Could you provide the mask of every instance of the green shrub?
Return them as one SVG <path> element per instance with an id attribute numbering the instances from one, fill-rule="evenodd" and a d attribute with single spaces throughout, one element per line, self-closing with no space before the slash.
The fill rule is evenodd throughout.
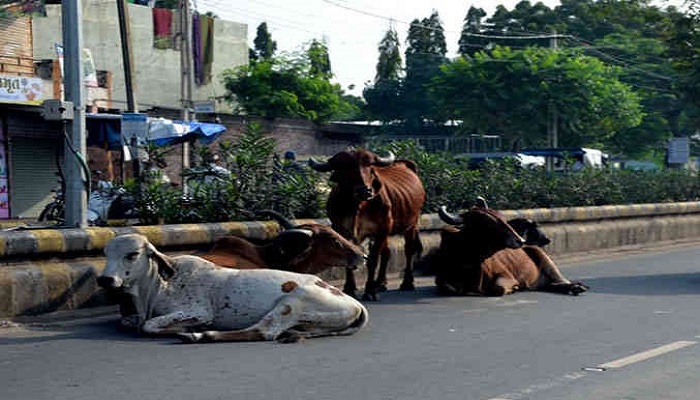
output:
<path id="1" fill-rule="evenodd" d="M 700 180 L 694 172 L 683 170 L 640 171 L 586 168 L 569 172 L 548 172 L 542 168 L 526 169 L 519 166 L 514 160 L 488 161 L 478 170 L 470 170 L 466 161 L 447 153 L 429 153 L 412 141 L 396 141 L 379 146 L 369 146 L 370 150 L 380 153 L 391 151 L 399 158 L 411 159 L 417 163 L 419 175 L 425 187 L 427 199 L 423 212 L 434 213 L 442 204 L 452 210 L 468 208 L 477 196 L 484 196 L 492 207 L 498 209 L 518 209 L 692 201 L 700 199 Z M 273 140 L 264 136 L 259 125 L 251 122 L 246 128 L 238 140 L 220 142 L 216 153 L 222 165 L 232 173 L 228 177 L 207 182 L 188 180 L 189 196 L 184 199 L 180 189 L 157 182 L 156 176 L 146 174 L 140 182 L 129 182 L 126 186 L 137 198 L 137 209 L 141 222 L 149 224 L 168 223 L 236 221 L 255 219 L 254 212 L 263 209 L 273 209 L 291 218 L 324 218 L 329 184 L 327 174 L 321 174 L 302 164 L 292 164 L 287 160 L 281 160 L 274 154 L 275 144 Z M 195 147 L 194 152 L 200 160 L 212 160 L 214 155 L 207 147 Z M 151 148 L 156 153 L 164 150 Z"/>

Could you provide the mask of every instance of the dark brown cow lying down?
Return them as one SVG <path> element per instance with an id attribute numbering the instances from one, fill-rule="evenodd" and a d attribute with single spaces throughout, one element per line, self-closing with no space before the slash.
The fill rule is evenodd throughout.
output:
<path id="1" fill-rule="evenodd" d="M 577 295 L 586 291 L 589 287 L 577 282 L 572 282 L 565 278 L 551 259 L 541 247 L 528 245 L 516 248 L 512 246 L 500 246 L 486 235 L 480 234 L 491 228 L 482 224 L 474 224 L 473 219 L 468 220 L 464 217 L 479 207 L 475 207 L 459 217 L 451 215 L 441 208 L 440 217 L 446 222 L 460 227 L 446 227 L 441 234 L 441 243 L 438 251 L 439 255 L 434 262 L 439 263 L 435 268 L 436 284 L 440 293 L 445 294 L 467 295 L 471 294 L 482 295 L 500 296 L 520 290 L 535 290 Z"/>
<path id="2" fill-rule="evenodd" d="M 195 254 L 222 267 L 241 269 L 269 268 L 301 273 L 317 274 L 331 267 L 339 267 L 354 269 L 363 261 L 364 255 L 363 249 L 342 236 L 326 225 L 312 223 L 308 224 L 296 225 L 275 211 L 269 210 L 263 210 L 257 214 L 273 217 L 284 229 L 279 235 L 264 245 L 257 245 L 243 238 L 235 236 L 227 236 L 217 240 L 209 252 Z"/>

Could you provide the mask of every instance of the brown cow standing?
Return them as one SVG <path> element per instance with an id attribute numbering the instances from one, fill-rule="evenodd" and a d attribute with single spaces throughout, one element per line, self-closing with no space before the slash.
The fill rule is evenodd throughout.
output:
<path id="1" fill-rule="evenodd" d="M 414 290 L 413 267 L 413 257 L 423 250 L 418 234 L 418 223 L 425 200 L 425 191 L 422 183 L 417 174 L 417 165 L 411 160 L 395 160 L 393 153 L 383 158 L 368 150 L 357 149 L 339 152 L 325 162 L 320 162 L 310 159 L 309 163 L 312 168 L 321 172 L 331 172 L 330 181 L 334 184 L 327 202 L 327 214 L 335 230 L 361 244 L 367 239 L 371 240 L 367 265 L 367 277 L 363 299 L 368 300 L 377 300 L 377 293 L 386 289 L 386 272 L 390 254 L 388 243 L 389 235 L 403 233 L 406 264 L 400 290 Z M 344 289 L 346 293 L 354 296 L 357 288 L 353 271 L 347 271 Z M 375 279 L 375 273 L 379 262 L 379 269 Z"/>
<path id="2" fill-rule="evenodd" d="M 502 246 L 498 248 L 498 243 L 484 234 L 480 234 L 486 227 L 482 224 L 475 224 L 473 218 L 468 220 L 464 217 L 477 210 L 483 210 L 495 215 L 499 215 L 491 210 L 476 207 L 459 217 L 447 213 L 443 207 L 439 213 L 444 222 L 461 227 L 449 227 L 442 231 L 442 239 L 439 251 L 440 256 L 436 259 L 436 284 L 440 293 L 461 295 L 474 294 L 500 296 L 520 290 L 536 290 L 576 295 L 586 291 L 589 287 L 577 282 L 572 282 L 565 278 L 551 259 L 540 246 L 527 245 L 522 247 Z"/>

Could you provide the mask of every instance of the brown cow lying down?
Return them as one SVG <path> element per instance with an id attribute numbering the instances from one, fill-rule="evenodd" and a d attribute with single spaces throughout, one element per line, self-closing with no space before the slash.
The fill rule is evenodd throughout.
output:
<path id="1" fill-rule="evenodd" d="M 467 222 L 466 213 L 459 217 L 452 216 L 442 208 L 439 216 L 446 222 L 460 227 L 446 227 L 441 234 L 441 242 L 435 262 L 436 284 L 440 293 L 447 294 L 466 295 L 470 294 L 499 296 L 512 293 L 519 290 L 535 290 L 577 295 L 588 290 L 587 286 L 577 282 L 572 282 L 565 278 L 551 259 L 541 247 L 528 245 L 517 248 L 503 246 L 493 252 L 494 244 L 488 242 L 485 235 L 480 234 L 486 227 Z"/>
<path id="2" fill-rule="evenodd" d="M 280 214 L 272 210 L 262 210 L 257 214 L 273 217 L 285 229 L 267 244 L 257 245 L 241 237 L 235 236 L 227 236 L 217 240 L 209 252 L 195 254 L 222 267 L 245 269 L 268 268 L 290 271 L 300 273 L 317 274 L 331 267 L 339 267 L 353 269 L 365 259 L 362 248 L 342 236 L 327 225 L 312 223 L 299 225 L 295 225 Z"/>

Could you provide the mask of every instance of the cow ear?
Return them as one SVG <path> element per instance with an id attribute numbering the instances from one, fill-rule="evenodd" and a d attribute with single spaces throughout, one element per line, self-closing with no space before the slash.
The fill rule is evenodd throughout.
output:
<path id="1" fill-rule="evenodd" d="M 175 273 L 173 266 L 173 260 L 168 256 L 160 252 L 149 242 L 149 252 L 156 261 L 158 266 L 158 272 L 161 277 L 165 280 L 169 280 Z"/>

